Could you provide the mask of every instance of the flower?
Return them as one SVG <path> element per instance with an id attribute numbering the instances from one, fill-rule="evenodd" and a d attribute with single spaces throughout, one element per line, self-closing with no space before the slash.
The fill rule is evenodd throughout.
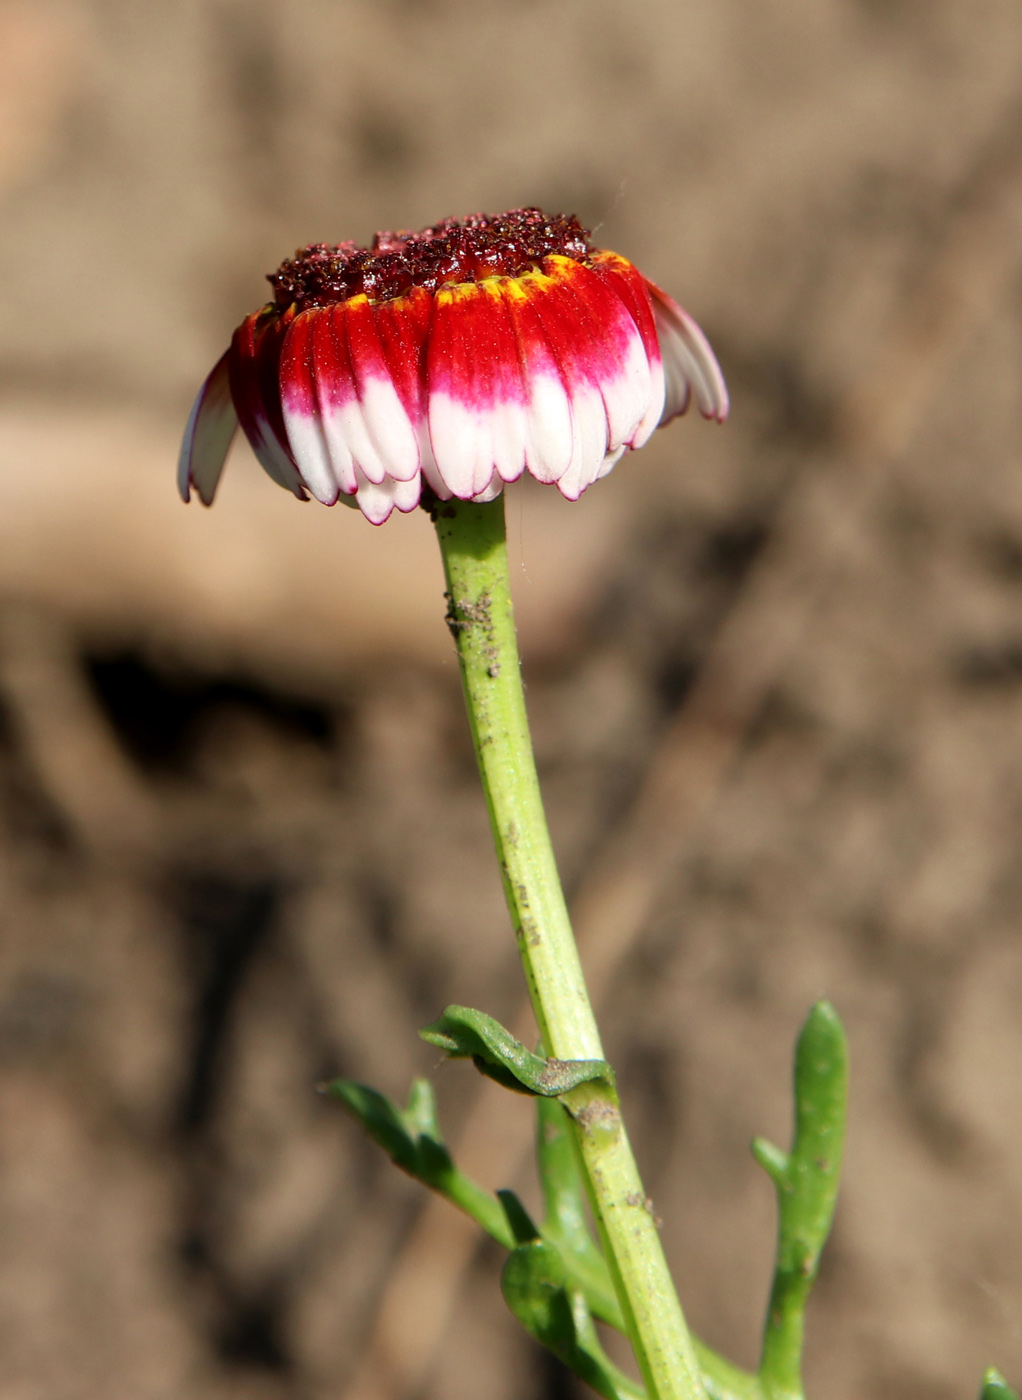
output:
<path id="1" fill-rule="evenodd" d="M 350 243 L 307 246 L 269 277 L 276 299 L 247 318 L 199 391 L 186 428 L 179 465 L 179 487 L 186 502 L 193 488 L 210 505 L 238 423 L 269 476 L 300 498 L 357 505 L 373 524 L 416 507 L 425 485 L 440 499 L 489 500 L 526 471 L 573 500 L 613 467 L 624 451 L 644 445 L 655 427 L 686 411 L 693 394 L 703 416 L 723 422 L 728 410 L 727 388 L 706 337 L 681 307 L 622 256 L 595 248 L 576 219 L 529 208 L 442 222 L 421 232 L 378 233 L 369 249 Z"/>

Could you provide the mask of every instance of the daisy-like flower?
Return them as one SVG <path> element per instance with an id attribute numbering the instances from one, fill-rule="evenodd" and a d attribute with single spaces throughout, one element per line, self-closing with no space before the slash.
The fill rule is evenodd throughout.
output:
<path id="1" fill-rule="evenodd" d="M 625 450 L 641 447 L 657 426 L 684 412 L 693 396 L 703 416 L 722 422 L 728 412 L 728 395 L 717 361 L 703 333 L 682 308 L 620 255 L 595 248 L 576 219 L 529 208 L 442 222 L 419 233 L 377 233 L 371 247 L 314 245 L 301 250 L 269 277 L 276 298 L 244 321 L 198 393 L 186 430 L 179 465 L 179 487 L 186 502 L 193 488 L 210 505 L 239 422 L 265 471 L 299 498 L 355 505 L 375 524 L 418 505 L 425 484 L 439 499 L 489 501 L 525 471 L 573 500 L 611 469 Z"/>

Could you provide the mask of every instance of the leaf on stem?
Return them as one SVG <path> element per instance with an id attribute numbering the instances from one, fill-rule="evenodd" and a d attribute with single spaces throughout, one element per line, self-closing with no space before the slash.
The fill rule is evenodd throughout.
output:
<path id="1" fill-rule="evenodd" d="M 1004 1377 L 994 1368 L 990 1368 L 985 1372 L 979 1400 L 1019 1400 L 1019 1396 L 1008 1384 Z"/>
<path id="2" fill-rule="evenodd" d="M 544 1058 L 531 1052 L 498 1022 L 484 1013 L 467 1007 L 451 1005 L 438 1020 L 420 1031 L 420 1037 L 444 1051 L 453 1058 L 471 1058 L 480 1072 L 506 1087 L 518 1092 L 545 1097 L 556 1098 L 585 1083 L 599 1080 L 614 1085 L 613 1069 L 603 1060 L 561 1060 Z"/>
<path id="3" fill-rule="evenodd" d="M 833 1217 L 842 1159 L 847 1105 L 848 1060 L 845 1033 L 833 1008 L 826 1001 L 815 1005 L 798 1039 L 795 1063 L 795 1130 L 790 1154 L 759 1138 L 753 1143 L 752 1152 L 776 1185 L 779 1217 L 777 1253 L 773 1287 L 766 1321 L 760 1379 L 768 1394 L 779 1397 L 802 1397 L 801 1366 L 804 1310 Z"/>
<path id="4" fill-rule="evenodd" d="M 497 1197 L 504 1209 L 508 1224 L 516 1244 L 522 1245 L 534 1242 L 540 1238 L 540 1232 L 535 1225 L 521 1201 L 513 1191 L 506 1189 L 496 1191 Z"/>
<path id="5" fill-rule="evenodd" d="M 377 1091 L 349 1080 L 338 1079 L 325 1086 L 327 1092 L 342 1101 L 398 1167 L 442 1195 L 476 1221 L 489 1235 L 506 1248 L 512 1249 L 518 1241 L 505 1206 L 458 1170 L 444 1144 L 437 1122 L 433 1090 L 428 1080 L 418 1078 L 412 1085 L 407 1109 L 403 1111 Z"/>
<path id="6" fill-rule="evenodd" d="M 511 1311 L 532 1335 L 607 1400 L 644 1400 L 645 1390 L 615 1367 L 603 1351 L 582 1292 L 571 1283 L 559 1250 L 542 1239 L 515 1248 L 509 1256 L 502 1273 L 502 1291 Z"/>
<path id="7" fill-rule="evenodd" d="M 514 1192 L 501 1190 L 493 1197 L 455 1168 L 438 1127 L 433 1089 L 428 1079 L 414 1080 L 404 1111 L 376 1090 L 341 1078 L 323 1087 L 344 1104 L 397 1165 L 469 1215 L 497 1242 L 520 1258 L 508 1274 L 504 1293 L 517 1317 L 521 1307 L 529 1310 L 528 1330 L 609 1400 L 642 1400 L 643 1390 L 614 1368 L 599 1347 L 592 1316 L 625 1331 L 621 1311 L 604 1257 L 589 1233 L 583 1186 L 564 1108 L 553 1098 L 537 1097 L 537 1147 L 546 1215 L 539 1230 Z M 734 1367 L 699 1342 L 695 1342 L 709 1400 L 767 1400 L 755 1377 Z M 526 1270 L 520 1251 L 540 1244 L 547 1253 L 529 1255 Z M 985 1400 L 1016 1400 L 1009 1392 Z"/>
<path id="8" fill-rule="evenodd" d="M 543 1237 L 558 1246 L 577 1285 L 584 1291 L 587 1303 L 594 1316 L 624 1332 L 626 1328 L 615 1289 L 603 1254 L 590 1233 L 584 1187 L 565 1109 L 556 1100 L 537 1098 L 537 1155 L 545 1212 L 541 1229 Z"/>

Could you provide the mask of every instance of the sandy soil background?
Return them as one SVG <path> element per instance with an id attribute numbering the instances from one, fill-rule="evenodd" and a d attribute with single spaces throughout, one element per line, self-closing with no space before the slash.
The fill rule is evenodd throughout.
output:
<path id="1" fill-rule="evenodd" d="M 192 393 L 272 269 L 295 245 L 529 202 L 575 213 L 683 300 L 717 345 L 734 397 L 731 424 L 676 423 L 574 507 L 524 483 L 508 495 L 529 696 L 556 843 L 596 975 L 611 1055 L 687 1311 L 705 1337 L 752 1364 L 771 1264 L 772 1192 L 746 1147 L 758 1131 L 787 1140 L 791 1043 L 812 1000 L 832 998 L 850 1030 L 855 1082 L 844 1195 L 811 1316 L 807 1377 L 812 1396 L 961 1399 L 990 1363 L 1022 1381 L 1022 724 L 1022 28 L 1016 0 L 470 0 L 0 0 L 0 1398 L 8 1400 L 470 1400 L 566 1399 L 574 1384 L 519 1334 L 498 1296 L 499 1258 L 422 1199 L 313 1087 L 340 1071 L 401 1097 L 415 1072 L 435 1076 L 446 1124 L 488 1186 L 528 1185 L 526 1108 L 424 1050 L 414 1031 L 451 1000 L 513 1018 L 520 988 L 444 627 L 439 569 L 424 516 L 383 527 L 285 497 L 239 448 L 213 511 L 176 502 L 173 459 Z M 492 1120 L 508 1142 L 501 1166 L 479 1141 Z"/>

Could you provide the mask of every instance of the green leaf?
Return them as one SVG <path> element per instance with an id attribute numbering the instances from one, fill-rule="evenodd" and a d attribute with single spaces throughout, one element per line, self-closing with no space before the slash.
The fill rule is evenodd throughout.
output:
<path id="1" fill-rule="evenodd" d="M 531 1334 L 607 1400 L 644 1400 L 645 1390 L 620 1372 L 609 1360 L 600 1345 L 581 1291 L 571 1287 L 560 1252 L 553 1246 L 541 1240 L 518 1247 L 509 1256 L 502 1275 L 502 1291 L 510 1309 Z"/>
<path id="2" fill-rule="evenodd" d="M 498 1190 L 496 1194 L 504 1209 L 508 1224 L 517 1245 L 529 1244 L 540 1239 L 540 1233 L 523 1205 L 515 1193 L 510 1190 Z"/>
<path id="3" fill-rule="evenodd" d="M 575 1328 L 566 1294 L 567 1274 L 558 1251 L 541 1240 L 535 1240 L 529 1245 L 520 1245 L 508 1255 L 500 1283 L 508 1307 L 525 1329 L 559 1356 L 575 1345 Z"/>
<path id="4" fill-rule="evenodd" d="M 411 1089 L 408 1108 L 402 1111 L 377 1091 L 349 1080 L 340 1079 L 327 1084 L 326 1091 L 343 1102 L 367 1131 L 402 1170 L 439 1193 L 472 1218 L 493 1238 L 505 1248 L 512 1249 L 518 1241 L 509 1223 L 505 1206 L 458 1170 L 440 1136 L 432 1087 L 427 1080 L 416 1080 Z"/>
<path id="5" fill-rule="evenodd" d="M 326 1089 L 331 1095 L 341 1100 L 358 1119 L 369 1134 L 401 1169 L 414 1176 L 420 1176 L 419 1155 L 416 1143 L 401 1113 L 389 1099 L 370 1088 L 348 1080 L 338 1079 L 329 1084 Z"/>
<path id="6" fill-rule="evenodd" d="M 537 1099 L 537 1154 L 545 1208 L 541 1231 L 543 1238 L 560 1249 L 570 1284 L 581 1290 L 591 1315 L 625 1332 L 624 1321 L 605 1257 L 589 1231 L 585 1194 L 567 1112 L 557 1100 Z M 693 1341 L 709 1400 L 764 1400 L 757 1377 L 733 1365 L 693 1337 Z"/>
<path id="7" fill-rule="evenodd" d="M 620 1306 L 604 1256 L 590 1233 L 584 1188 L 566 1111 L 556 1100 L 538 1098 L 537 1103 L 537 1155 L 543 1193 L 545 1213 L 541 1229 L 543 1237 L 557 1245 L 576 1284 L 581 1287 L 592 1314 L 623 1332 L 626 1328 Z"/>
<path id="8" fill-rule="evenodd" d="M 805 1307 L 832 1221 L 842 1160 L 847 1106 L 848 1061 L 845 1034 L 834 1009 L 824 1001 L 814 1007 L 801 1032 L 796 1049 L 794 1081 L 795 1099 L 795 1128 L 792 1148 L 788 1154 L 759 1138 L 753 1144 L 754 1155 L 773 1180 L 777 1192 L 779 1221 L 775 1275 L 765 1327 L 760 1379 L 769 1396 L 786 1397 L 802 1396 L 801 1361 Z"/>
<path id="9" fill-rule="evenodd" d="M 588 1224 L 584 1188 L 566 1111 L 556 1100 L 538 1099 L 537 1104 L 537 1156 L 545 1210 L 543 1229 L 548 1236 L 556 1235 L 574 1254 L 584 1253 L 593 1243 Z"/>
<path id="10" fill-rule="evenodd" d="M 553 1311 L 547 1335 L 561 1335 L 564 1350 L 550 1348 L 602 1394 L 617 1400 L 640 1400 L 645 1393 L 612 1365 L 600 1348 L 590 1314 L 623 1330 L 620 1309 L 602 1253 L 587 1231 L 584 1194 L 564 1108 L 554 1099 L 537 1097 L 538 1146 L 546 1215 L 540 1233 L 513 1191 L 500 1191 L 495 1199 L 456 1169 L 440 1135 L 432 1087 L 428 1080 L 415 1080 L 404 1111 L 373 1089 L 342 1079 L 324 1086 L 327 1092 L 344 1103 L 397 1165 L 464 1211 L 503 1247 L 511 1251 L 542 1241 L 546 1251 L 538 1295 L 531 1301 L 531 1333 L 543 1341 L 536 1329 L 544 1305 Z M 695 1342 L 710 1400 L 764 1400 L 755 1378 L 736 1369 L 702 1344 Z M 514 1268 L 507 1277 L 516 1301 L 512 1311 L 524 1306 L 520 1275 L 516 1291 Z M 563 1298 L 552 1302 L 544 1283 L 563 1289 Z M 1009 1393 L 989 1400 L 1014 1400 Z"/>
<path id="11" fill-rule="evenodd" d="M 752 1140 L 751 1149 L 754 1157 L 771 1178 L 775 1185 L 783 1187 L 790 1167 L 790 1156 L 765 1139 L 758 1137 Z"/>
<path id="12" fill-rule="evenodd" d="M 980 1395 L 980 1400 L 1019 1400 L 1019 1396 L 1008 1384 L 1000 1372 L 993 1368 L 989 1368 L 985 1373 Z"/>
<path id="13" fill-rule="evenodd" d="M 426 1136 L 439 1145 L 443 1140 L 437 1117 L 435 1096 L 432 1084 L 427 1078 L 418 1078 L 413 1081 L 410 1091 L 408 1105 L 402 1116 L 409 1131 L 415 1137 Z"/>
<path id="14" fill-rule="evenodd" d="M 535 1241 L 518 1247 L 509 1255 L 502 1273 L 502 1291 L 510 1309 L 531 1334 L 560 1356 L 575 1345 L 575 1329 L 566 1295 L 567 1275 L 561 1256 L 554 1246 L 542 1241 Z"/>
<path id="15" fill-rule="evenodd" d="M 454 1058 L 471 1058 L 482 1073 L 513 1090 L 543 1097 L 558 1097 L 585 1083 L 599 1080 L 614 1085 L 613 1071 L 607 1062 L 600 1060 L 569 1060 L 546 1059 L 531 1052 L 494 1019 L 479 1011 L 459 1006 L 449 1006 L 438 1020 L 419 1032 L 421 1037 Z"/>

